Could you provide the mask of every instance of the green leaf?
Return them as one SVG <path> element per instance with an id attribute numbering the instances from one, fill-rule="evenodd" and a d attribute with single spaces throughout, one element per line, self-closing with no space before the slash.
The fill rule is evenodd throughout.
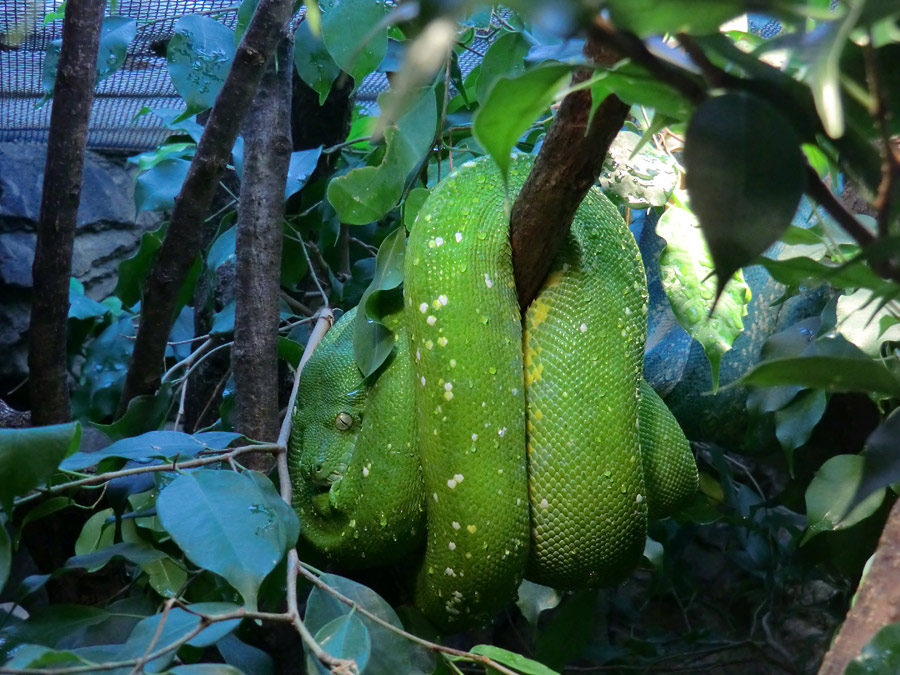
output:
<path id="1" fill-rule="evenodd" d="M 341 222 L 356 225 L 366 224 L 383 218 L 399 201 L 408 176 L 430 149 L 433 142 L 437 120 L 437 109 L 433 89 L 425 88 L 410 110 L 397 120 L 396 126 L 388 128 L 385 133 L 386 150 L 379 166 L 368 166 L 353 169 L 346 174 L 332 179 L 327 188 L 328 201 L 333 205 Z M 390 107 L 391 92 L 386 92 L 378 98 L 380 108 Z"/>
<path id="2" fill-rule="evenodd" d="M 174 200 L 180 191 L 188 172 L 191 162 L 185 159 L 175 158 L 169 158 L 161 161 L 139 176 L 136 180 L 134 193 L 137 210 L 158 211 L 171 210 L 174 206 Z"/>
<path id="3" fill-rule="evenodd" d="M 628 104 L 637 104 L 654 109 L 658 114 L 679 121 L 688 119 L 694 107 L 683 95 L 667 83 L 661 80 L 639 65 L 629 61 L 623 61 L 608 70 L 601 71 L 596 77 L 596 81 L 592 86 L 592 93 L 597 105 L 607 92 L 612 92 Z"/>
<path id="4" fill-rule="evenodd" d="M 554 614 L 549 624 L 538 635 L 535 648 L 535 658 L 542 663 L 560 671 L 568 663 L 576 658 L 588 645 L 593 637 L 596 621 L 596 609 L 597 591 L 580 591 L 565 600 Z"/>
<path id="5" fill-rule="evenodd" d="M 173 559 L 166 555 L 156 560 L 148 562 L 142 565 L 142 571 L 147 574 L 151 588 L 164 598 L 177 597 L 187 581 L 187 571 Z"/>
<path id="6" fill-rule="evenodd" d="M 113 528 L 111 523 L 106 523 L 107 518 L 112 516 L 112 509 L 107 509 L 99 512 L 92 517 L 92 521 L 98 516 L 102 516 L 91 524 L 94 526 L 103 528 L 99 537 L 94 543 L 95 548 L 100 546 L 99 550 L 74 556 L 68 559 L 65 564 L 66 569 L 76 569 L 83 568 L 91 572 L 100 569 L 113 559 L 117 557 L 124 558 L 135 564 L 143 566 L 157 562 L 168 557 L 165 553 L 147 544 L 141 544 L 134 542 L 127 542 L 111 543 L 113 535 Z M 87 542 L 82 543 L 82 539 L 78 538 L 81 545 L 87 545 Z"/>
<path id="7" fill-rule="evenodd" d="M 820 421 L 825 411 L 827 400 L 825 392 L 820 390 L 802 391 L 796 399 L 783 408 L 775 412 L 776 435 L 788 460 L 789 469 L 793 475 L 793 452 L 808 441 L 816 424 Z"/>
<path id="8" fill-rule="evenodd" d="M 73 318 L 81 320 L 85 320 L 95 318 L 100 318 L 110 311 L 108 307 L 88 297 L 84 293 L 84 285 L 74 277 L 70 277 L 70 281 L 68 318 Z"/>
<path id="9" fill-rule="evenodd" d="M 100 424 L 95 422 L 93 425 L 113 440 L 128 438 L 159 429 L 163 426 L 167 419 L 169 410 L 173 403 L 173 392 L 170 382 L 164 382 L 154 394 L 142 395 L 135 397 L 129 401 L 125 412 L 121 417 L 111 424 Z M 115 392 L 117 401 L 121 383 L 119 379 Z M 108 414 L 113 414 L 111 409 Z M 113 402 L 112 410 L 116 402 Z"/>
<path id="10" fill-rule="evenodd" d="M 322 38 L 329 54 L 340 69 L 348 73 L 353 79 L 356 87 L 360 86 L 363 78 L 377 68 L 387 52 L 387 28 L 383 21 L 386 11 L 383 0 L 326 0 L 322 9 Z"/>
<path id="11" fill-rule="evenodd" d="M 97 665 L 69 651 L 58 651 L 42 646 L 31 644 L 19 646 L 9 660 L 4 662 L 3 667 L 7 669 L 20 668 L 31 668 L 71 666 Z"/>
<path id="12" fill-rule="evenodd" d="M 293 57 L 295 66 L 300 77 L 306 84 L 319 94 L 319 106 L 323 104 L 327 98 L 333 84 L 341 71 L 330 55 L 320 35 L 314 35 L 311 30 L 309 21 L 303 21 L 295 31 Z"/>
<path id="13" fill-rule="evenodd" d="M 295 543 L 300 533 L 296 513 L 282 500 L 268 479 L 254 472 L 240 474 L 229 471 L 202 470 L 180 476 L 161 493 L 157 501 L 158 515 L 161 523 L 190 560 L 197 565 L 221 575 L 241 594 L 247 607 L 255 610 L 257 593 L 262 582 Z"/>
<path id="14" fill-rule="evenodd" d="M 371 650 L 367 672 L 376 673 L 402 673 L 406 675 L 430 675 L 435 669 L 435 659 L 433 653 L 421 646 L 411 642 L 360 614 L 359 619 L 367 628 L 371 641 Z M 329 586 L 352 600 L 357 605 L 397 628 L 403 627 L 396 613 L 377 593 L 357 582 L 332 574 L 323 574 L 320 578 Z M 339 617 L 349 615 L 353 609 L 315 586 L 308 597 L 305 621 L 309 629 L 315 634 L 330 622 Z"/>
<path id="15" fill-rule="evenodd" d="M 404 201 L 402 207 L 402 221 L 407 231 L 411 231 L 418 213 L 427 198 L 430 194 L 430 189 L 422 187 L 418 187 L 411 190 Z"/>
<path id="16" fill-rule="evenodd" d="M 712 269 L 711 255 L 697 225 L 696 217 L 689 211 L 678 206 L 670 206 L 657 223 L 657 234 L 666 240 L 666 246 L 660 254 L 659 271 L 662 284 L 678 322 L 702 346 L 711 366 L 713 391 L 717 391 L 719 370 L 723 355 L 730 350 L 735 340 L 744 329 L 743 321 L 752 294 L 740 270 L 733 274 L 720 297 L 716 300 L 715 282 L 710 276 Z"/>
<path id="17" fill-rule="evenodd" d="M 321 145 L 320 147 L 306 150 L 296 151 L 291 154 L 284 195 L 285 200 L 303 188 L 316 169 L 322 149 Z"/>
<path id="18" fill-rule="evenodd" d="M 172 158 L 181 158 L 186 159 L 192 157 L 196 149 L 196 143 L 190 142 L 175 142 L 162 145 L 152 150 L 128 158 L 128 162 L 136 165 L 141 172 L 146 171 L 154 167 L 161 161 Z"/>
<path id="19" fill-rule="evenodd" d="M 896 297 L 900 292 L 900 286 L 882 279 L 865 262 L 860 256 L 841 265 L 834 265 L 817 261 L 807 257 L 796 257 L 783 260 L 772 260 L 765 257 L 756 259 L 777 281 L 786 285 L 790 289 L 808 290 L 827 282 L 836 289 L 851 289 L 865 288 L 878 291 L 880 295 Z"/>
<path id="20" fill-rule="evenodd" d="M 552 588 L 534 583 L 524 579 L 518 590 L 518 596 L 516 604 L 522 614 L 531 626 L 536 627 L 541 613 L 546 610 L 556 607 L 562 599 L 560 592 Z"/>
<path id="21" fill-rule="evenodd" d="M 610 0 L 607 4 L 617 27 L 634 33 L 641 37 L 657 34 L 685 32 L 701 34 L 717 32 L 720 25 L 747 11 L 743 3 L 733 0 Z"/>
<path id="22" fill-rule="evenodd" d="M 537 67 L 515 78 L 502 77 L 497 80 L 474 117 L 473 124 L 473 133 L 476 139 L 498 164 L 505 181 L 509 169 L 510 153 L 522 135 L 532 124 L 538 116 L 550 106 L 561 87 L 568 81 L 571 70 L 569 65 L 547 65 Z"/>
<path id="23" fill-rule="evenodd" d="M 473 653 L 486 656 L 502 664 L 515 669 L 525 675 L 559 675 L 558 672 L 538 662 L 521 655 L 502 648 L 491 645 L 479 644 L 468 650 Z"/>
<path id="24" fill-rule="evenodd" d="M 196 457 L 199 453 L 225 449 L 242 435 L 232 432 L 213 431 L 209 432 L 199 432 L 193 435 L 169 430 L 147 432 L 135 437 L 124 438 L 96 452 L 77 452 L 66 458 L 60 465 L 61 470 L 80 470 L 97 464 L 102 460 L 109 457 L 129 459 L 157 458 L 169 460 L 176 457 L 185 458 Z"/>
<path id="25" fill-rule="evenodd" d="M 837 328 L 840 334 L 867 354 L 876 358 L 881 356 L 884 342 L 900 342 L 900 319 L 896 317 L 897 311 L 891 306 L 882 306 L 874 292 L 868 289 L 860 289 L 849 295 L 844 295 L 838 298 L 836 308 Z"/>
<path id="26" fill-rule="evenodd" d="M 809 356 L 805 357 L 773 359 L 758 364 L 741 378 L 737 383 L 762 386 L 797 385 L 812 388 L 818 388 L 834 392 L 860 392 L 896 398 L 900 398 L 900 381 L 886 368 L 878 362 L 866 358 L 829 356 Z"/>
<path id="27" fill-rule="evenodd" d="M 10 573 L 12 561 L 12 543 L 6 527 L 5 518 L 0 518 L 0 592 L 4 589 Z"/>
<path id="28" fill-rule="evenodd" d="M 142 285 L 156 257 L 157 252 L 161 246 L 165 231 L 165 225 L 153 231 L 146 232 L 141 236 L 139 249 L 130 257 L 122 261 L 119 267 L 119 273 L 115 293 L 126 307 L 130 307 L 140 301 L 142 296 Z"/>
<path id="29" fill-rule="evenodd" d="M 213 106 L 232 64 L 235 52 L 234 35 L 233 31 L 218 21 L 204 15 L 187 15 L 177 20 L 173 27 L 173 34 L 169 41 L 167 49 L 167 64 L 170 77 L 174 86 L 187 105 L 187 109 L 175 119 L 176 123 Z"/>
<path id="30" fill-rule="evenodd" d="M 354 321 L 353 332 L 354 355 L 357 365 L 365 378 L 378 369 L 392 351 L 394 343 L 394 333 L 383 322 L 384 317 L 378 312 L 378 300 L 382 293 L 398 287 L 402 282 L 406 240 L 404 227 L 398 227 L 384 239 L 377 253 L 375 276 L 361 298 Z"/>
<path id="31" fill-rule="evenodd" d="M 356 664 L 358 671 L 363 672 L 368 662 L 371 651 L 371 640 L 367 628 L 355 613 L 349 613 L 334 619 L 318 630 L 315 636 L 316 640 L 328 653 L 337 658 L 353 660 Z M 307 651 L 307 671 L 319 673 L 323 675 L 330 675 L 330 671 L 322 665 L 317 658 Z"/>
<path id="32" fill-rule="evenodd" d="M 875 491 L 856 506 L 850 508 L 862 477 L 864 458 L 859 455 L 838 455 L 826 461 L 816 473 L 806 492 L 805 498 L 807 511 L 808 530 L 801 545 L 820 532 L 845 529 L 854 525 L 873 514 L 882 504 L 885 494 L 884 488 Z"/>
<path id="33" fill-rule="evenodd" d="M 56 470 L 60 463 L 67 454 L 77 448 L 81 439 L 81 425 L 77 422 L 24 429 L 0 429 L 0 505 L 8 516 L 12 513 L 13 498 L 23 495 L 45 482 Z"/>
<path id="34" fill-rule="evenodd" d="M 635 154 L 636 150 L 642 141 L 642 135 L 629 131 L 620 131 L 615 138 L 604 161 L 599 181 L 604 193 L 612 199 L 616 197 L 629 208 L 642 209 L 664 206 L 680 180 L 677 164 L 672 157 L 646 144 Z"/>
<path id="35" fill-rule="evenodd" d="M 237 19 L 234 31 L 234 42 L 235 46 L 239 45 L 242 38 L 247 29 L 258 6 L 260 0 L 242 0 L 237 13 Z"/>
<path id="36" fill-rule="evenodd" d="M 734 272 L 767 249 L 789 225 L 797 207 L 805 185 L 804 162 L 797 136 L 787 119 L 769 103 L 745 93 L 732 93 L 709 99 L 698 108 L 688 125 L 684 154 L 687 186 L 692 208 L 697 215 L 716 267 L 720 290 Z"/>
<path id="37" fill-rule="evenodd" d="M 227 663 L 238 668 L 243 672 L 255 675 L 274 675 L 274 666 L 272 658 L 265 652 L 241 641 L 232 633 L 217 642 L 216 646 Z"/>
<path id="38" fill-rule="evenodd" d="M 206 257 L 206 265 L 210 270 L 215 271 L 224 264 L 234 261 L 236 256 L 235 250 L 237 229 L 235 225 L 220 233 L 213 242 Z"/>
<path id="39" fill-rule="evenodd" d="M 861 455 L 864 461 L 862 473 L 858 488 L 850 507 L 853 508 L 877 490 L 900 481 L 900 455 L 897 451 L 897 440 L 900 436 L 900 409 L 895 409 L 869 436 L 866 440 L 864 449 Z"/>
<path id="40" fill-rule="evenodd" d="M 854 659 L 846 667 L 843 675 L 891 675 L 900 671 L 900 621 L 880 628 Z"/>
<path id="41" fill-rule="evenodd" d="M 512 78 L 521 75 L 525 70 L 524 58 L 528 55 L 531 44 L 521 32 L 508 32 L 503 34 L 494 41 L 487 50 L 481 62 L 481 66 L 476 86 L 476 94 L 478 101 L 485 101 L 492 86 L 500 77 Z"/>

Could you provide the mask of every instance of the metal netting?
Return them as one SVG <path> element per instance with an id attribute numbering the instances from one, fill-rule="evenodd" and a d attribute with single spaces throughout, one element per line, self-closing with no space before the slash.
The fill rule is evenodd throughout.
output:
<path id="1" fill-rule="evenodd" d="M 170 133 L 154 114 L 135 117 L 143 107 L 183 110 L 185 105 L 172 84 L 167 69 L 163 46 L 171 35 L 174 23 L 182 16 L 200 13 L 213 16 L 230 28 L 235 28 L 239 3 L 234 0 L 119 0 L 116 14 L 136 19 L 138 25 L 136 39 L 129 45 L 126 58 L 120 69 L 98 85 L 89 123 L 88 145 L 90 149 L 134 153 L 156 147 Z M 0 142 L 47 142 L 52 101 L 37 107 L 43 96 L 41 73 L 44 56 L 51 41 L 61 38 L 61 19 L 43 24 L 44 16 L 55 9 L 60 0 L 3 0 L 0 4 Z M 377 95 L 389 88 L 385 73 L 374 72 L 364 80 L 357 93 L 357 100 L 367 103 L 373 114 L 378 110 L 374 103 Z M 463 74 L 467 74 L 480 60 L 475 52 L 483 53 L 490 41 L 483 34 L 473 44 L 474 52 L 465 51 L 459 60 Z"/>

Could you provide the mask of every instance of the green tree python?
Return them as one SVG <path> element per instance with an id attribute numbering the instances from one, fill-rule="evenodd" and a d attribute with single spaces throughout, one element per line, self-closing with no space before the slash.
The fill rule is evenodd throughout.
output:
<path id="1" fill-rule="evenodd" d="M 403 304 L 384 319 L 395 332 L 395 347 L 384 367 L 365 380 L 353 360 L 353 311 L 347 313 L 325 337 L 306 366 L 297 395 L 289 457 L 302 541 L 345 568 L 381 565 L 412 554 L 420 556 L 412 583 L 413 601 L 437 627 L 450 630 L 487 622 L 513 598 L 523 578 L 562 589 L 616 585 L 631 573 L 644 550 L 648 517 L 663 517 L 679 507 L 697 488 L 697 470 L 688 443 L 666 405 L 641 378 L 647 307 L 646 277 L 635 241 L 613 204 L 594 188 L 577 211 L 570 233 L 540 293 L 522 319 L 515 292 L 506 207 L 520 189 L 533 161 L 518 155 L 511 164 L 506 191 L 498 167 L 487 157 L 465 164 L 437 185 L 415 218 L 405 253 Z"/>

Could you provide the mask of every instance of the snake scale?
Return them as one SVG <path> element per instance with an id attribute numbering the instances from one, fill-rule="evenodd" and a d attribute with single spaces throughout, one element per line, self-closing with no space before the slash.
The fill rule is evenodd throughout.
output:
<path id="1" fill-rule="evenodd" d="M 414 602 L 434 624 L 446 631 L 487 622 L 514 597 L 522 578 L 563 589 L 614 585 L 630 575 L 644 548 L 648 517 L 663 517 L 679 507 L 697 488 L 697 469 L 684 434 L 663 402 L 641 378 L 647 306 L 646 277 L 634 239 L 614 206 L 595 188 L 585 198 L 541 291 L 522 320 L 515 293 L 505 205 L 519 192 L 533 160 L 521 154 L 512 160 L 506 189 L 499 170 L 489 157 L 468 162 L 437 185 L 418 214 L 406 248 L 402 307 L 383 307 L 386 323 L 395 333 L 395 347 L 384 367 L 364 379 L 353 358 L 353 311 L 347 313 L 326 336 L 307 365 L 298 391 L 289 457 L 302 541 L 345 568 L 372 566 L 417 556 L 411 584 Z"/>

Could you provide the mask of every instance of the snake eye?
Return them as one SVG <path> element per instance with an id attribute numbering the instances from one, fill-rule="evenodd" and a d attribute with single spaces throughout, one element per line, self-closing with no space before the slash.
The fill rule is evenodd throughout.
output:
<path id="1" fill-rule="evenodd" d="M 345 412 L 341 412 L 336 416 L 335 421 L 335 427 L 339 430 L 343 431 L 348 430 L 352 427 L 354 422 L 353 418 L 350 414 Z"/>

